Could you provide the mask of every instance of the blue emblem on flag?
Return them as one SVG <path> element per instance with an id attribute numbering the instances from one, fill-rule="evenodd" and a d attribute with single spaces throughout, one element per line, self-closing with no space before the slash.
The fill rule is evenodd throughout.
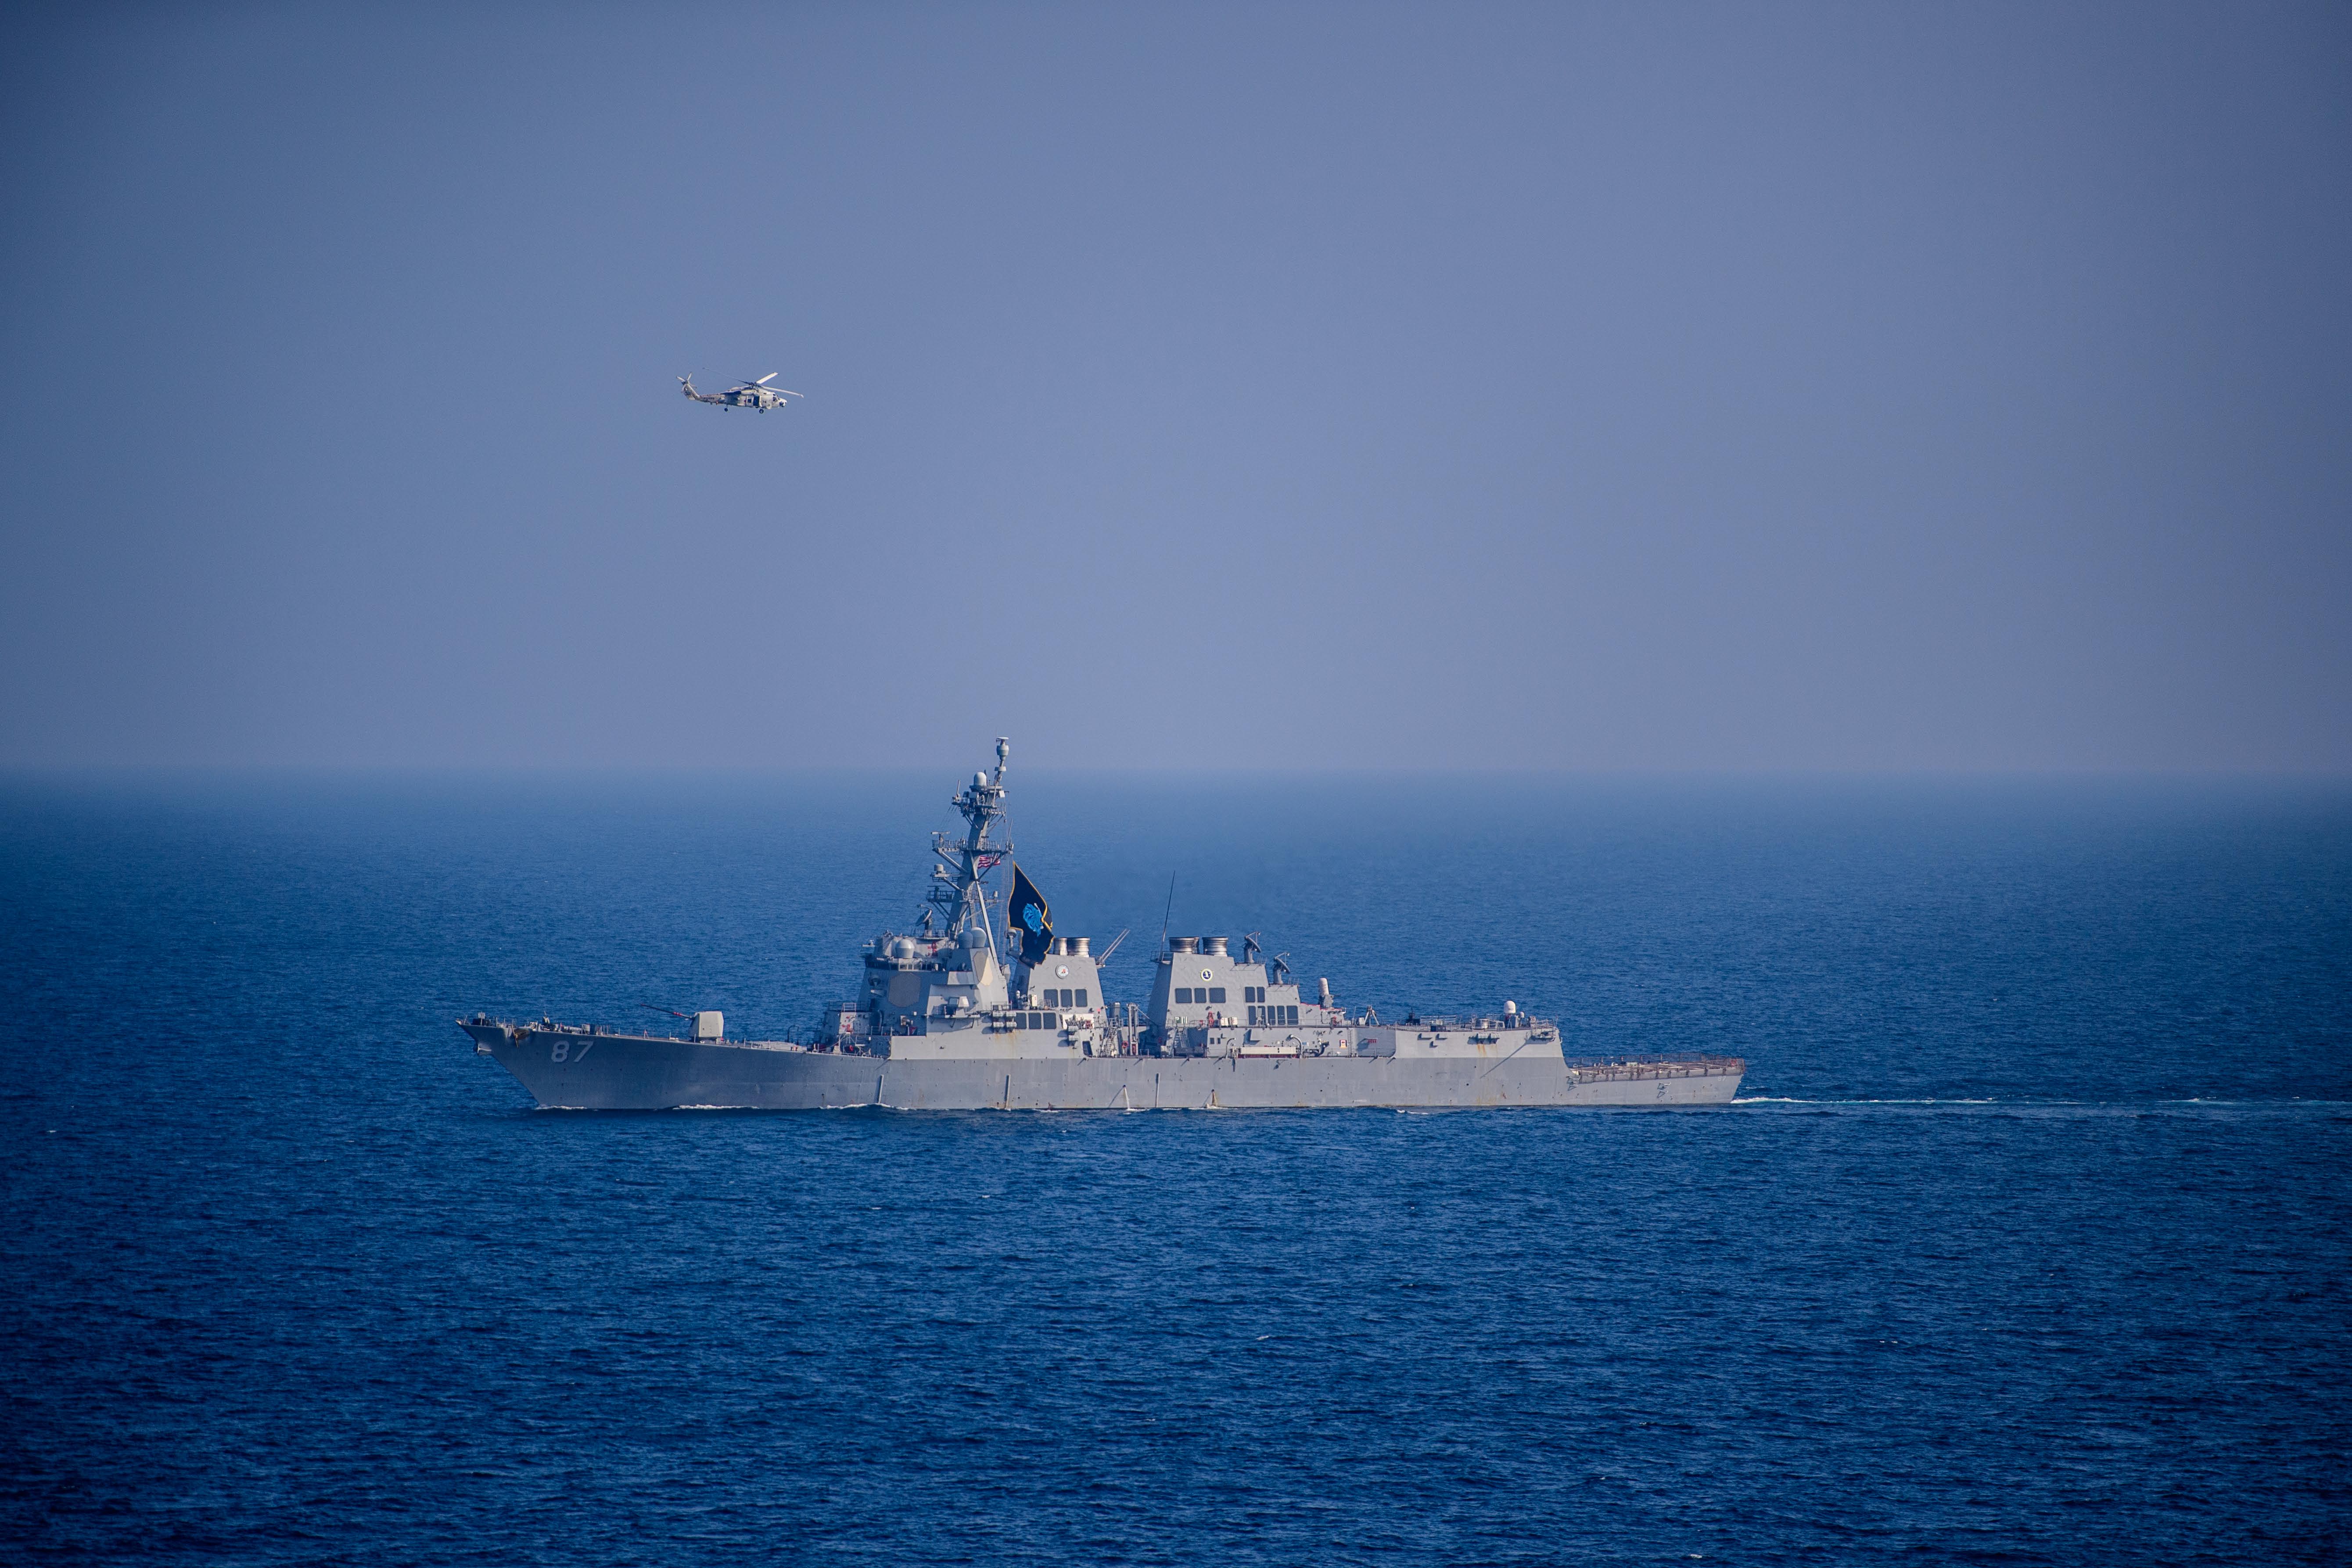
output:
<path id="1" fill-rule="evenodd" d="M 1044 923 L 1040 907 L 1033 902 L 1024 906 L 1022 911 L 1023 921 L 1033 932 L 1044 931 Z"/>

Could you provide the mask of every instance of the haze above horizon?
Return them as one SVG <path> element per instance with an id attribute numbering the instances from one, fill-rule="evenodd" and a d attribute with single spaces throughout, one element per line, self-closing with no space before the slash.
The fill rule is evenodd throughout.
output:
<path id="1" fill-rule="evenodd" d="M 0 24 L 0 157 L 16 219 L 1 231 L 0 767 L 929 769 L 965 774 L 1007 733 L 1017 767 L 1638 773 L 2352 772 L 2352 13 L 2328 6 L 1754 8 L 878 6 L 750 13 L 13 10 Z M 677 395 L 770 373 L 807 397 L 786 413 L 723 412 Z"/>

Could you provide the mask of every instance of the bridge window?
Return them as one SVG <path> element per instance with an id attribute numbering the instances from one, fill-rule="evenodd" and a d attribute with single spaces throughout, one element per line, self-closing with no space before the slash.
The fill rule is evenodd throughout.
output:
<path id="1" fill-rule="evenodd" d="M 1190 1005 L 1192 1000 L 1192 993 L 1191 988 L 1185 987 L 1177 987 L 1174 993 L 1174 1002 L 1178 1005 Z"/>
<path id="2" fill-rule="evenodd" d="M 1222 987 L 1215 987 L 1209 990 L 1207 998 L 1210 1003 L 1221 1005 L 1226 1002 L 1226 989 Z"/>
<path id="3" fill-rule="evenodd" d="M 1086 1008 L 1091 1005 L 1088 995 L 1088 991 L 1085 988 L 1076 989 L 1075 1005 L 1079 1008 Z"/>

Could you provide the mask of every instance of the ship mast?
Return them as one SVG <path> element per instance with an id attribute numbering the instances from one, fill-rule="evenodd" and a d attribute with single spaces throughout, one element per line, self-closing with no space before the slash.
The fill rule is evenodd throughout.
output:
<path id="1" fill-rule="evenodd" d="M 944 916 L 946 934 L 950 941 L 975 924 L 985 939 L 992 954 L 997 954 L 996 938 L 987 910 L 983 879 L 1013 849 L 1011 843 L 989 844 L 990 830 L 1003 818 L 1009 740 L 1000 736 L 996 747 L 997 764 L 993 774 L 975 773 L 971 784 L 950 800 L 967 822 L 967 834 L 961 843 L 941 833 L 933 833 L 934 849 L 940 860 L 932 873 L 936 883 L 927 899 Z"/>

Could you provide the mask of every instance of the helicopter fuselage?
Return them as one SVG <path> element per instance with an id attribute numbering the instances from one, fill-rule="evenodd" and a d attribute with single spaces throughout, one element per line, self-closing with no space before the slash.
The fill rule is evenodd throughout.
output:
<path id="1" fill-rule="evenodd" d="M 681 378 L 681 391 L 689 399 L 730 409 L 740 407 L 763 412 L 775 408 L 789 406 L 787 399 L 791 395 L 781 389 L 772 389 L 757 384 L 748 384 L 717 393 L 707 393 L 697 390 L 688 379 Z"/>

